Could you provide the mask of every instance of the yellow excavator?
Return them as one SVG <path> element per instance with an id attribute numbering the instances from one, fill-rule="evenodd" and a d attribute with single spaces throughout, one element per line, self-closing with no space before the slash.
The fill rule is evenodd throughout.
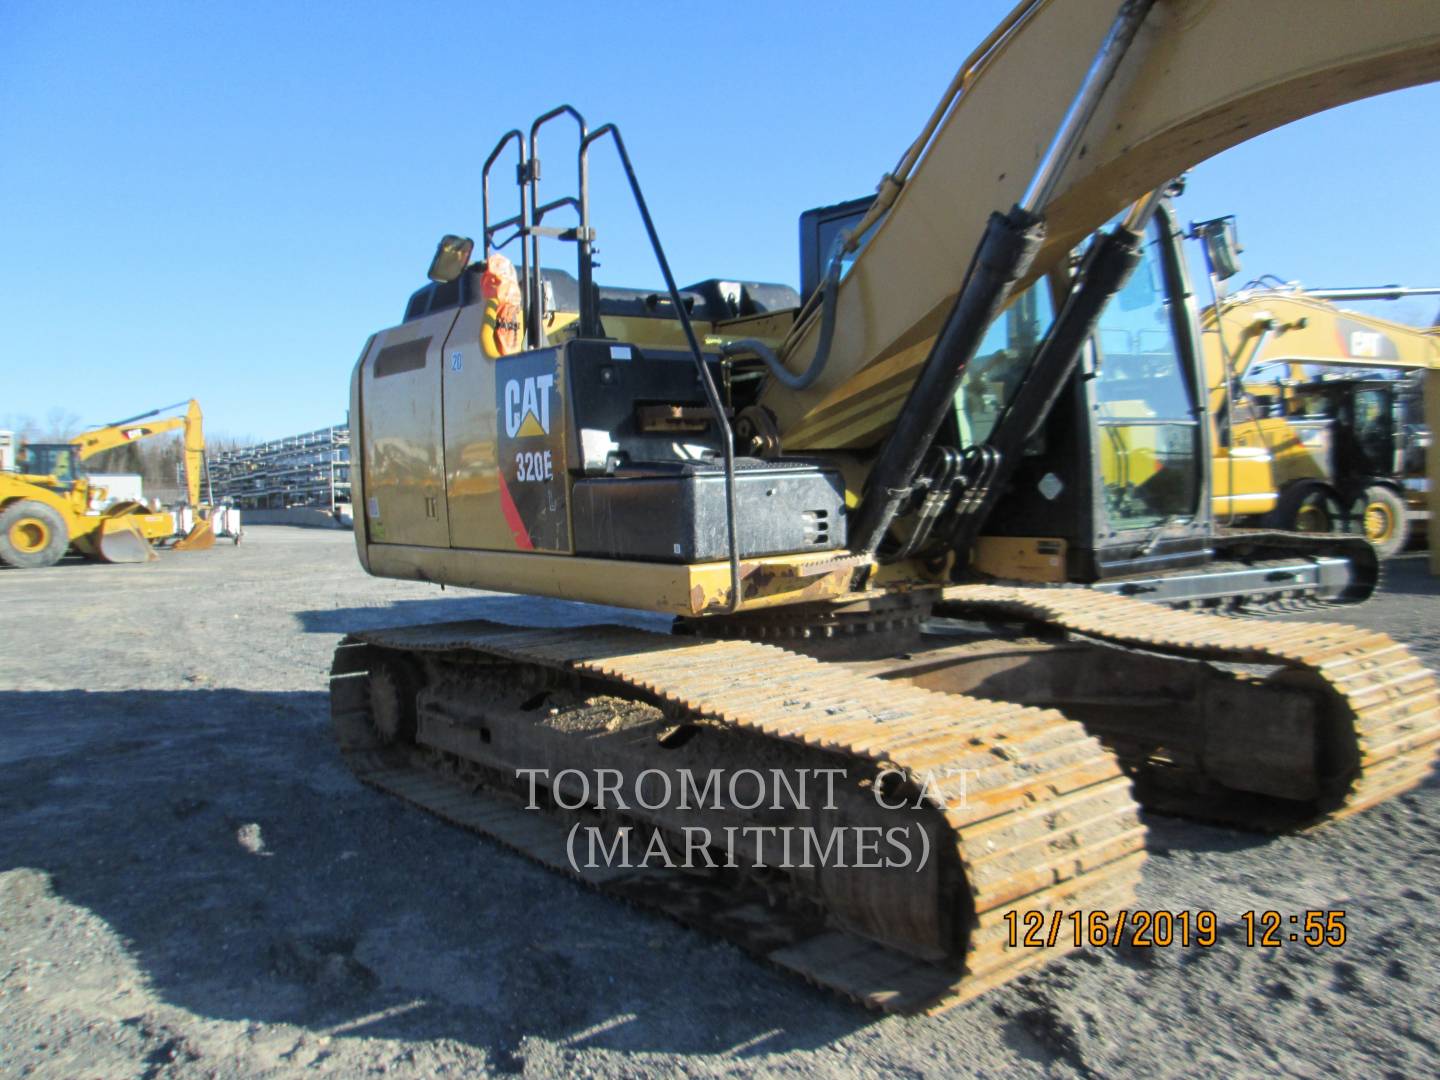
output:
<path id="1" fill-rule="evenodd" d="M 193 399 L 86 431 L 64 443 L 21 443 L 17 457 L 17 473 L 0 472 L 0 563 L 17 568 L 36 568 L 54 565 L 72 548 L 92 560 L 116 563 L 144 562 L 156 558 L 152 544 L 169 543 L 176 550 L 201 550 L 213 547 L 215 538 L 207 502 L 202 501 L 200 486 L 204 459 L 203 418 L 199 404 Z M 90 482 L 83 465 L 101 452 L 176 430 L 183 430 L 183 458 L 188 504 L 193 519 L 183 528 L 174 511 L 156 510 L 134 501 L 122 501 L 102 507 L 106 490 Z M 184 407 L 183 415 L 162 415 Z"/>
<path id="2" fill-rule="evenodd" d="M 1440 746 L 1440 689 L 1420 661 L 1390 637 L 1329 622 L 1278 624 L 1204 610 L 1358 602 L 1374 589 L 1377 559 L 1363 538 L 1221 528 L 1211 515 L 1209 429 L 1198 318 L 1166 189 L 1188 167 L 1242 140 L 1327 107 L 1440 77 L 1440 5 L 1323 1 L 1025 0 L 969 56 L 924 129 L 873 198 L 802 214 L 802 290 L 726 278 L 676 285 L 620 132 L 565 105 L 504 136 L 481 168 L 481 244 L 448 235 L 399 323 L 367 340 L 351 380 L 357 556 L 371 575 L 629 607 L 673 618 L 669 634 L 607 624 L 559 629 L 466 621 L 354 632 L 340 643 L 332 666 L 331 710 L 338 745 L 359 778 L 605 891 L 726 937 L 774 964 L 879 1010 L 931 1010 L 968 998 L 1087 941 L 1123 940 L 1146 845 L 1141 806 L 1249 828 L 1283 830 L 1355 812 L 1418 785 Z M 595 282 L 588 172 L 601 146 L 616 152 L 664 283 L 656 290 L 607 288 Z M 567 194 L 541 196 L 539 145 L 560 125 L 577 136 Z M 514 161 L 520 191 L 513 215 L 491 210 L 491 172 Z M 574 245 L 575 274 L 542 267 L 541 242 Z"/>
<path id="3" fill-rule="evenodd" d="M 1440 367 L 1440 339 L 1434 332 L 1340 307 L 1340 302 L 1431 295 L 1440 289 L 1398 287 L 1302 290 L 1284 283 L 1261 280 L 1205 308 L 1201 322 L 1213 432 L 1215 513 L 1225 524 L 1268 524 L 1278 528 L 1328 532 L 1344 524 L 1360 529 L 1384 558 L 1404 550 L 1414 523 L 1429 518 L 1424 505 L 1424 428 L 1419 386 L 1405 375 Z M 1232 218 L 1195 225 L 1191 231 L 1205 241 L 1211 276 L 1218 280 L 1217 263 L 1229 277 L 1235 268 Z"/>

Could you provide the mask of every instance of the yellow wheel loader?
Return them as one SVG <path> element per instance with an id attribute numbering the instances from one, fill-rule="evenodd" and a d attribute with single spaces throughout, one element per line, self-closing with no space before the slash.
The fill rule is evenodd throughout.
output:
<path id="1" fill-rule="evenodd" d="M 17 568 L 38 568 L 56 564 L 71 548 L 90 559 L 116 563 L 144 562 L 156 558 L 152 544 L 171 543 L 178 551 L 209 548 L 215 543 L 208 508 L 201 500 L 200 487 L 204 453 L 203 418 L 197 401 L 184 402 L 184 415 L 160 417 L 181 405 L 171 406 L 87 431 L 64 443 L 22 443 L 16 458 L 16 472 L 0 472 L 0 563 Z M 195 516 L 193 527 L 180 531 L 175 514 L 127 501 L 101 507 L 105 490 L 89 482 L 83 464 L 101 452 L 182 428 L 184 433 L 184 464 L 189 502 Z"/>
<path id="2" fill-rule="evenodd" d="M 1352 813 L 1414 787 L 1429 773 L 1440 736 L 1440 690 L 1403 644 L 1335 622 L 1288 624 L 1223 618 L 1204 609 L 1358 602 L 1374 588 L 1377 560 L 1363 539 L 1219 528 L 1211 512 L 1210 432 L 1198 320 L 1165 187 L 1185 169 L 1237 142 L 1325 107 L 1440 77 L 1440 6 L 1306 1 L 1026 0 L 978 47 L 875 199 L 803 214 L 802 291 L 728 278 L 676 285 L 620 132 L 565 105 L 506 135 L 481 168 L 481 245 L 446 236 L 401 321 L 367 340 L 351 381 L 357 554 L 370 574 L 635 608 L 673 617 L 672 633 L 605 625 L 556 629 L 467 621 L 353 632 L 332 664 L 331 711 L 340 747 L 359 778 L 600 889 L 711 931 L 817 984 L 881 1010 L 934 1010 L 975 995 L 1113 928 L 1132 901 L 1146 846 L 1141 806 L 1252 828 L 1286 829 Z M 602 151 L 618 156 L 664 284 L 650 291 L 596 283 L 588 172 Z M 569 193 L 540 196 L 539 144 L 555 145 L 558 127 L 576 137 Z M 516 212 L 492 211 L 490 179 L 516 165 Z M 575 274 L 542 267 L 541 240 L 574 245 Z"/>

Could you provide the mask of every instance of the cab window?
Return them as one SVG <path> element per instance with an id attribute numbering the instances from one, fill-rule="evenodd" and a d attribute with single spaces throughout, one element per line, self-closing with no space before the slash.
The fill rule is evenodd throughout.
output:
<path id="1" fill-rule="evenodd" d="M 1033 357 L 1053 316 L 1048 284 L 1042 279 L 1033 284 L 987 330 L 974 358 L 966 368 L 955 400 L 962 446 L 982 444 L 988 439 L 1029 369 Z"/>
<path id="2" fill-rule="evenodd" d="M 1101 316 L 1091 347 L 1098 426 L 1098 453 L 1105 506 L 1112 529 L 1150 528 L 1171 520 L 1194 517 L 1201 489 L 1200 432 L 1193 390 L 1176 337 L 1177 315 L 1167 291 L 1159 221 L 1151 223 L 1141 261 L 1125 288 L 1111 299 Z"/>

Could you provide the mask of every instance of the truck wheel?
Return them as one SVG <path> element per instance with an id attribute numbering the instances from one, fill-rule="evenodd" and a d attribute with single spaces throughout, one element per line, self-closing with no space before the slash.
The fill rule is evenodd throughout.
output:
<path id="1" fill-rule="evenodd" d="M 46 504 L 32 499 L 15 502 L 0 513 L 0 562 L 16 568 L 38 568 L 54 565 L 62 558 L 69 546 L 68 528 L 62 514 Z"/>
<path id="2" fill-rule="evenodd" d="M 1408 524 L 1405 505 L 1398 495 L 1388 488 L 1381 486 L 1367 488 L 1364 497 L 1361 518 L 1366 539 L 1374 546 L 1379 557 L 1387 559 L 1403 550 L 1408 539 Z"/>

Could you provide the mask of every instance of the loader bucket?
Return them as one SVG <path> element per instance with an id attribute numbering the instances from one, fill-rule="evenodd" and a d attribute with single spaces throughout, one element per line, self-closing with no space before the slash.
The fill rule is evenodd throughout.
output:
<path id="1" fill-rule="evenodd" d="M 115 563 L 139 563 L 154 560 L 158 557 L 140 530 L 132 523 L 120 518 L 107 518 L 102 522 L 96 538 L 93 542 L 96 555 L 100 561 Z"/>
<path id="2" fill-rule="evenodd" d="M 207 550 L 215 546 L 215 535 L 211 521 L 207 518 L 196 521 L 190 531 L 182 538 L 174 544 L 174 550 L 181 551 Z"/>

